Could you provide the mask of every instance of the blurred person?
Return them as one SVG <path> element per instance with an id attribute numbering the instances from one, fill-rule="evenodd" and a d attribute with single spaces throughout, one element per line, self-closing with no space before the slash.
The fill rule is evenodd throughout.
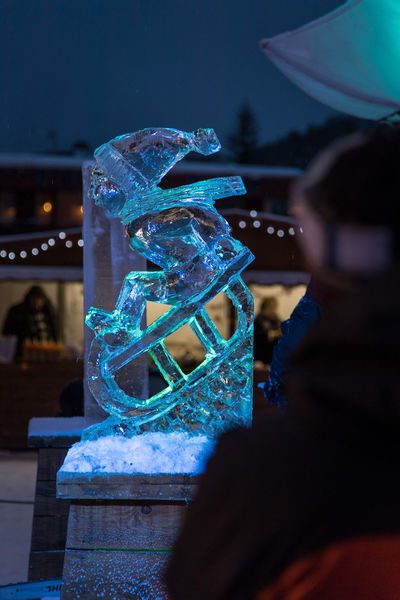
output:
<path id="1" fill-rule="evenodd" d="M 400 193 L 400 129 L 385 129 L 340 140 L 317 158 L 293 189 L 292 202 L 304 232 L 301 239 L 314 281 L 337 295 L 292 353 L 286 371 L 287 412 L 268 416 L 250 429 L 239 428 L 222 436 L 204 474 L 197 497 L 189 507 L 186 521 L 177 542 L 165 577 L 172 600 L 295 600 L 392 600 L 399 596 L 400 582 L 400 483 L 398 475 L 400 468 L 400 229 L 396 203 Z"/>
<path id="2" fill-rule="evenodd" d="M 304 336 L 318 321 L 322 313 L 322 303 L 316 299 L 316 294 L 313 290 L 313 282 L 311 280 L 307 287 L 305 294 L 299 300 L 289 318 L 281 323 L 281 333 L 272 347 L 269 365 L 269 371 L 267 381 L 259 384 L 263 388 L 265 396 L 269 403 L 281 409 L 285 409 L 287 404 L 285 388 L 285 377 L 288 361 L 291 353 Z"/>
<path id="3" fill-rule="evenodd" d="M 286 384 L 286 370 L 291 355 L 306 334 L 316 326 L 325 311 L 342 297 L 343 293 L 347 291 L 347 286 L 343 289 L 326 278 L 322 280 L 312 277 L 307 286 L 305 293 L 300 299 L 288 319 L 281 323 L 281 334 L 273 348 L 267 381 L 260 385 L 263 389 L 264 395 L 269 403 L 278 408 L 283 410 L 287 409 Z"/>
<path id="4" fill-rule="evenodd" d="M 51 303 L 41 286 L 35 285 L 30 288 L 21 303 L 11 306 L 7 313 L 3 327 L 2 335 L 15 335 L 17 338 L 17 345 L 15 359 L 21 359 L 23 352 L 23 344 L 26 339 L 39 342 L 48 340 L 57 341 L 57 335 L 55 314 Z"/>
<path id="5" fill-rule="evenodd" d="M 59 397 L 59 407 L 60 409 L 56 416 L 59 417 L 67 417 L 84 416 L 84 392 L 83 381 L 81 378 L 77 378 L 66 384 L 62 390 Z"/>
<path id="6" fill-rule="evenodd" d="M 281 321 L 277 313 L 278 302 L 274 296 L 264 297 L 261 303 L 259 311 L 254 320 L 254 361 L 260 361 L 266 365 L 271 364 L 273 349 L 281 333 Z"/>
<path id="7" fill-rule="evenodd" d="M 355 272 L 350 270 L 352 282 L 346 277 L 339 277 L 331 271 L 323 273 L 320 268 L 311 278 L 304 295 L 298 302 L 288 320 L 284 321 L 281 326 L 281 334 L 273 350 L 268 378 L 263 387 L 265 396 L 270 403 L 282 409 L 287 409 L 286 384 L 286 370 L 291 355 L 306 334 L 318 323 L 324 312 L 328 309 L 344 295 L 353 289 L 362 278 L 362 272 L 355 278 Z M 310 217 L 306 215 L 298 203 L 292 202 L 291 212 L 299 217 L 300 228 L 303 232 L 301 242 L 308 244 L 304 250 L 305 256 L 308 261 L 311 273 L 316 265 L 314 255 L 321 243 L 320 236 L 315 227 L 314 219 L 308 223 Z M 312 181 L 313 177 L 317 177 L 322 164 L 329 161 L 329 152 L 320 154 L 320 162 L 310 168 L 305 176 L 299 179 L 300 183 L 294 184 L 293 196 L 299 197 L 306 181 Z M 323 235 L 326 236 L 326 263 L 333 259 L 330 254 L 334 248 L 329 245 L 334 239 L 334 228 L 332 228 L 328 218 Z M 352 190 L 345 195 L 339 190 L 346 203 L 352 203 Z M 325 195 L 334 194 L 328 189 L 331 182 L 325 184 Z M 373 215 L 369 215 L 367 221 L 373 223 Z M 354 140 L 359 139 L 359 135 L 355 135 Z M 346 173 L 350 180 L 351 173 Z M 384 136 L 393 134 L 385 132 Z M 374 269 L 371 261 L 370 268 Z M 374 203 L 373 210 L 377 209 Z M 332 180 L 336 175 L 331 175 Z M 318 252 L 323 252 L 320 247 Z M 307 227 L 306 232 L 303 225 Z M 341 180 L 339 186 L 343 184 Z"/>

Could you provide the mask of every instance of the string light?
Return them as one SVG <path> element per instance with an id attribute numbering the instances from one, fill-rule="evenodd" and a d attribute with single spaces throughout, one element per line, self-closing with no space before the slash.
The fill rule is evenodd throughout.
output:
<path id="1" fill-rule="evenodd" d="M 7 259 L 12 261 L 16 258 L 26 259 L 30 253 L 33 257 L 37 257 L 41 252 L 45 252 L 52 248 L 56 247 L 57 239 L 50 237 L 47 241 L 40 244 L 40 246 L 34 247 L 30 249 L 24 249 L 16 251 L 8 251 L 4 249 L 0 249 L 0 259 Z M 58 234 L 58 238 L 61 240 L 65 240 L 65 244 L 66 248 L 71 249 L 74 245 L 74 241 L 70 239 L 65 231 L 60 231 Z M 81 237 L 76 243 L 81 249 L 84 245 L 84 241 Z M 76 235 L 75 231 L 72 235 Z"/>
<path id="2" fill-rule="evenodd" d="M 30 251 L 31 254 L 36 257 L 42 251 L 44 252 L 56 246 L 56 239 L 52 237 L 47 240 L 47 242 L 42 243 L 39 248 L 34 246 Z M 57 234 L 59 239 L 65 241 L 65 247 L 69 249 L 73 247 L 74 243 L 70 238 L 69 240 L 66 231 L 61 231 Z M 275 233 L 279 238 L 283 238 L 285 235 L 285 230 L 281 228 L 276 230 L 271 225 L 266 228 L 266 232 L 270 235 Z M 16 256 L 15 252 L 8 252 L 4 249 L 0 249 L 0 258 L 3 259 L 15 260 Z M 256 229 L 262 228 L 262 220 L 257 219 L 257 220 L 252 221 L 252 226 Z M 24 250 L 19 251 L 19 257 L 23 259 L 27 258 L 29 251 L 22 249 Z M 244 229 L 248 226 L 245 220 L 241 220 L 237 223 L 240 229 Z M 287 233 L 291 236 L 296 235 L 295 229 L 292 226 L 287 229 Z M 84 240 L 81 238 L 76 241 L 79 248 L 83 248 L 84 244 Z M 254 217 L 258 214 L 256 210 L 250 211 L 250 216 Z M 303 229 L 300 227 L 298 232 L 303 233 Z"/>
<path id="3" fill-rule="evenodd" d="M 291 226 L 286 230 L 282 228 L 277 229 L 276 230 L 274 226 L 270 225 L 266 228 L 266 232 L 270 235 L 276 234 L 279 238 L 283 238 L 287 234 L 293 236 L 297 234 L 293 226 Z M 261 213 L 260 218 L 251 221 L 252 228 L 259 229 L 263 226 L 263 213 Z M 238 227 L 241 229 L 245 229 L 248 224 L 245 220 L 240 220 L 238 223 Z M 258 216 L 258 210 L 253 209 L 248 212 L 250 217 L 254 218 Z"/>
<path id="4" fill-rule="evenodd" d="M 276 234 L 279 238 L 283 238 L 286 233 L 292 236 L 296 235 L 295 227 L 291 226 L 287 229 L 287 233 L 283 228 L 276 229 L 271 225 L 266 228 L 266 232 L 270 235 Z M 256 229 L 259 229 L 262 225 L 262 220 L 257 219 L 252 222 L 252 226 Z M 249 211 L 249 216 L 253 218 L 258 217 L 258 210 L 253 209 Z M 241 220 L 238 224 L 239 228 L 242 229 L 246 228 L 247 224 L 245 220 Z M 300 229 L 300 233 L 304 233 L 301 227 Z"/>
<path id="5" fill-rule="evenodd" d="M 51 202 L 49 201 L 47 201 L 42 204 L 42 208 L 43 212 L 47 214 L 51 212 L 53 210 L 53 206 Z"/>

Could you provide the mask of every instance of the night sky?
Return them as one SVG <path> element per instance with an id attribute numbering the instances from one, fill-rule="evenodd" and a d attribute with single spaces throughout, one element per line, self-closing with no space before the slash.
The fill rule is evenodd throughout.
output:
<path id="1" fill-rule="evenodd" d="M 259 125 L 261 142 L 271 141 L 294 129 L 302 129 L 311 123 L 319 123 L 334 112 L 308 97 L 287 80 L 266 58 L 259 49 L 259 40 L 297 27 L 328 12 L 344 2 L 337 0 L 0 0 L 0 103 L 1 110 L 0 151 L 25 152 L 68 147 L 80 138 L 94 147 L 119 134 L 151 126 L 165 126 L 191 130 L 200 127 L 214 127 L 224 144 L 235 125 L 237 112 L 245 100 L 254 109 Z"/>

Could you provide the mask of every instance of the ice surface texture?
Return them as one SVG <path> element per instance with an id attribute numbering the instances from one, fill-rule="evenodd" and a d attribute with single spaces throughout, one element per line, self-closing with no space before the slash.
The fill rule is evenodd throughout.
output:
<path id="1" fill-rule="evenodd" d="M 127 274 L 113 313 L 91 307 L 85 321 L 94 332 L 88 363 L 89 386 L 97 401 L 111 416 L 102 423 L 87 430 L 83 437 L 88 439 L 117 434 L 131 436 L 146 432 L 189 432 L 212 437 L 237 424 L 249 424 L 251 420 L 253 357 L 253 303 L 251 294 L 241 278 L 240 273 L 254 258 L 250 251 L 230 235 L 229 225 L 214 207 L 214 200 L 246 193 L 241 177 L 216 178 L 172 189 L 162 190 L 158 185 L 165 174 L 191 150 L 207 155 L 220 150 L 220 145 L 213 129 L 200 129 L 192 133 L 183 132 L 172 129 L 146 129 L 118 137 L 96 149 L 90 195 L 94 202 L 105 209 L 109 217 L 119 217 L 125 225 L 131 248 L 162 268 L 155 272 L 132 272 Z M 148 398 L 135 398 L 120 382 L 122 369 L 146 352 L 158 367 L 165 381 L 165 389 Z M 189 324 L 204 348 L 204 361 L 190 373 L 184 373 L 165 345 L 165 339 L 184 324 Z M 225 292 L 235 308 L 237 316 L 236 330 L 230 339 L 223 339 L 204 306 L 220 292 Z M 149 326 L 142 325 L 147 301 L 170 305 L 170 309 Z"/>

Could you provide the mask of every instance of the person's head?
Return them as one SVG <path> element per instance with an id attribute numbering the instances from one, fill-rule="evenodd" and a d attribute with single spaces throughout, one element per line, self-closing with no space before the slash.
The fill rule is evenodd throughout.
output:
<path id="1" fill-rule="evenodd" d="M 41 287 L 36 285 L 30 288 L 25 296 L 24 301 L 26 303 L 30 310 L 36 312 L 40 311 L 44 309 L 48 301 L 47 297 Z"/>
<path id="2" fill-rule="evenodd" d="M 260 305 L 260 314 L 267 317 L 276 317 L 277 308 L 278 304 L 276 298 L 272 296 L 264 297 Z"/>
<path id="3" fill-rule="evenodd" d="M 347 277 L 359 276 L 365 277 L 383 270 L 398 262 L 400 257 L 399 230 L 399 218 L 397 214 L 397 206 L 400 196 L 400 128 L 386 126 L 364 134 L 358 133 L 339 140 L 330 146 L 315 159 L 305 173 L 296 182 L 292 190 L 291 204 L 293 213 L 297 216 L 302 232 L 300 241 L 311 271 L 315 274 L 326 273 Z"/>
<path id="4" fill-rule="evenodd" d="M 77 379 L 68 383 L 62 390 L 59 398 L 60 410 L 60 416 L 66 417 L 83 416 L 84 412 L 84 396 L 83 379 Z"/>

